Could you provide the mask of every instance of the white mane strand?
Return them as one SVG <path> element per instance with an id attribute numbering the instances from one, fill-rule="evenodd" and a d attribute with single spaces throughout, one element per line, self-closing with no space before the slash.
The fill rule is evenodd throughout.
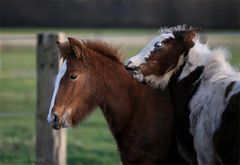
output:
<path id="1" fill-rule="evenodd" d="M 192 29 L 192 26 L 189 27 L 185 24 L 181 25 L 180 25 L 172 27 L 168 28 L 170 27 L 161 27 L 159 31 L 161 33 L 159 34 L 166 33 L 171 33 L 175 31 L 179 31 L 188 30 Z"/>

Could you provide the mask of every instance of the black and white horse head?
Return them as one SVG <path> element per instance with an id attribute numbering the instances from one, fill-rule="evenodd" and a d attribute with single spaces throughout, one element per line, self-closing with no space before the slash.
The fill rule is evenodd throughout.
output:
<path id="1" fill-rule="evenodd" d="M 185 26 L 187 25 L 178 26 L 169 28 L 162 28 L 160 31 L 160 35 L 156 37 L 151 41 L 136 55 L 129 59 L 126 63 L 126 68 L 132 71 L 134 77 L 140 81 L 145 81 L 149 84 L 155 88 L 165 88 L 168 84 L 170 78 L 180 66 L 184 63 L 184 59 L 188 53 L 190 49 L 194 46 L 196 38 L 200 28 L 194 28 Z"/>

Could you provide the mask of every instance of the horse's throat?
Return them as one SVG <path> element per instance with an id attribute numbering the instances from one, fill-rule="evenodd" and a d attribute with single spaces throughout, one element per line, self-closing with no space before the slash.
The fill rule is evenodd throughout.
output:
<path id="1" fill-rule="evenodd" d="M 131 108 L 126 105 L 123 104 L 125 103 L 120 103 L 117 105 L 113 105 L 103 104 L 100 106 L 104 115 L 106 119 L 110 129 L 115 138 L 117 138 L 121 135 L 125 128 L 128 123 L 131 113 Z"/>

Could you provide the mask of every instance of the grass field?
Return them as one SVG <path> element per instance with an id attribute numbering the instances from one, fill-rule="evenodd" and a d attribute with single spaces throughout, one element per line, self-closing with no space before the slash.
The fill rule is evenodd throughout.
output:
<path id="1" fill-rule="evenodd" d="M 36 90 L 36 70 L 35 47 L 21 47 L 15 46 L 13 47 L 2 47 L 0 53 L 0 164 L 34 164 L 35 152 L 35 124 Z M 74 129 L 68 129 L 68 156 L 67 158 L 68 164 L 120 164 L 120 161 L 115 142 L 99 108 L 93 114 L 76 128 Z M 233 54 L 231 61 L 234 66 L 239 66 L 240 61 L 239 48 L 233 47 L 229 47 Z M 142 48 L 130 47 L 124 51 L 128 54 L 135 54 Z M 22 116 L 15 116 L 14 113 L 22 113 Z M 3 117 L 1 114 L 11 114 Z"/>

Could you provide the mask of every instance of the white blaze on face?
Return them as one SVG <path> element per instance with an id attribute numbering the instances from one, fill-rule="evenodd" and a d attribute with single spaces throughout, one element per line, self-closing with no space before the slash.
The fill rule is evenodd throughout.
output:
<path id="1" fill-rule="evenodd" d="M 51 115 L 52 109 L 54 106 L 55 101 L 57 93 L 59 88 L 60 82 L 65 73 L 67 69 L 67 60 L 65 60 L 61 66 L 58 74 L 56 78 L 54 92 L 52 97 L 50 106 L 48 115 L 47 119 L 50 125 L 52 121 L 52 119 Z"/>
<path id="2" fill-rule="evenodd" d="M 155 48 L 154 44 L 159 43 L 161 46 L 162 41 L 169 38 L 174 38 L 174 37 L 173 33 L 166 33 L 162 34 L 156 37 L 147 44 L 138 54 L 130 58 L 126 63 L 127 66 L 130 67 L 137 67 L 146 62 L 145 59 L 148 58 L 152 50 L 153 51 Z"/>

